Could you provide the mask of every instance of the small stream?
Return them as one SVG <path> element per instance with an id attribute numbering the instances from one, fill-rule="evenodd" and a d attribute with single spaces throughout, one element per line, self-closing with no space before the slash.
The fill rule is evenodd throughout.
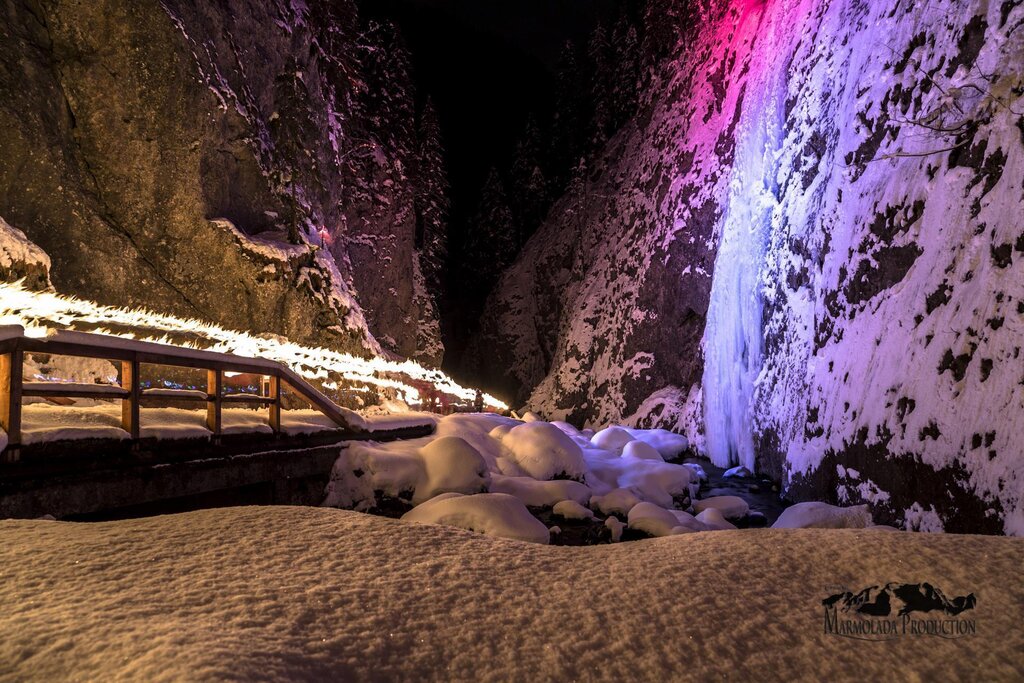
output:
<path id="1" fill-rule="evenodd" d="M 703 499 L 721 495 L 738 496 L 747 502 L 752 513 L 759 513 L 765 517 L 762 521 L 757 515 L 750 515 L 746 520 L 732 521 L 741 528 L 764 526 L 771 526 L 778 518 L 786 507 L 792 505 L 792 501 L 780 497 L 778 484 L 766 477 L 756 475 L 748 477 L 723 477 L 726 469 L 716 466 L 708 459 L 696 457 L 687 457 L 682 462 L 699 464 L 708 476 L 708 481 L 701 486 L 699 498 Z"/>

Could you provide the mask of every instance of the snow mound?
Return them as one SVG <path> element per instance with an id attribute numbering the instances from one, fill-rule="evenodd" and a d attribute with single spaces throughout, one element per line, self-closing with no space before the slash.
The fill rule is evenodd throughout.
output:
<path id="1" fill-rule="evenodd" d="M 501 460 L 508 455 L 501 443 L 489 434 L 499 427 L 511 427 L 520 424 L 517 420 L 494 414 L 486 413 L 484 414 L 455 414 L 445 417 L 437 422 L 435 437 L 456 436 L 464 439 L 483 456 L 491 470 L 500 469 Z"/>
<path id="2" fill-rule="evenodd" d="M 579 429 L 568 423 L 563 421 L 557 421 L 557 420 L 550 423 L 557 428 L 570 437 L 583 436 Z M 585 437 L 589 441 L 589 437 Z"/>
<path id="3" fill-rule="evenodd" d="M 686 437 L 663 429 L 626 429 L 626 431 L 636 439 L 645 443 L 656 449 L 665 461 L 677 458 L 689 449 L 690 444 Z"/>
<path id="4" fill-rule="evenodd" d="M 668 510 L 676 519 L 677 524 L 693 531 L 706 531 L 711 528 L 689 513 L 681 510 Z"/>
<path id="5" fill-rule="evenodd" d="M 703 499 L 693 504 L 694 511 L 698 514 L 706 510 L 714 508 L 720 512 L 722 516 L 728 519 L 740 519 L 746 516 L 749 510 L 749 505 L 745 500 L 736 496 L 724 495 L 722 496 L 715 496 Z"/>
<path id="6" fill-rule="evenodd" d="M 820 502 L 806 502 L 796 504 L 786 509 L 772 527 L 777 529 L 820 528 L 838 529 L 843 528 L 865 528 L 873 525 L 873 521 L 867 505 L 861 505 L 849 507 L 839 507 Z"/>
<path id="7" fill-rule="evenodd" d="M 472 495 L 464 495 L 456 493 L 446 493 L 438 496 L 410 510 L 400 519 L 410 522 L 458 527 L 487 535 L 529 542 L 545 544 L 550 543 L 550 533 L 547 527 L 531 515 L 523 503 L 516 497 L 500 493 L 483 493 Z"/>
<path id="8" fill-rule="evenodd" d="M 622 450 L 622 457 L 629 457 L 646 460 L 663 461 L 662 455 L 652 446 L 639 440 L 626 443 Z"/>
<path id="9" fill-rule="evenodd" d="M 324 504 L 328 506 L 349 508 L 360 511 L 368 510 L 376 504 L 376 491 L 391 497 L 411 497 L 426 477 L 423 459 L 416 452 L 389 450 L 373 442 L 365 444 L 355 443 L 343 450 L 335 462 L 327 488 Z"/>
<path id="10" fill-rule="evenodd" d="M 618 543 L 621 539 L 625 524 L 612 515 L 605 520 L 605 527 L 609 529 L 611 533 L 611 539 L 613 543 Z"/>
<path id="11" fill-rule="evenodd" d="M 487 465 L 480 453 L 462 438 L 453 436 L 445 436 L 434 440 L 421 450 L 421 455 L 424 465 L 424 478 L 416 488 L 413 502 L 419 504 L 442 493 L 453 492 L 467 494 L 488 490 L 489 477 Z"/>
<path id="12" fill-rule="evenodd" d="M 562 501 L 572 501 L 582 505 L 588 503 L 591 497 L 591 490 L 585 485 L 575 481 L 567 480 L 548 480 L 542 481 L 527 477 L 510 477 L 496 474 L 491 477 L 490 491 L 512 495 L 521 500 L 525 505 L 533 507 L 552 507 Z"/>
<path id="13" fill-rule="evenodd" d="M 691 495 L 691 485 L 695 480 L 691 470 L 680 465 L 646 460 L 641 460 L 624 470 L 619 477 L 619 486 L 633 489 L 642 499 L 664 508 L 676 507 L 678 501 L 688 501 Z"/>
<path id="14" fill-rule="evenodd" d="M 713 507 L 709 507 L 698 514 L 695 519 L 707 526 L 711 530 L 727 530 L 736 529 L 737 527 L 729 522 L 725 518 L 719 510 Z"/>
<path id="15" fill-rule="evenodd" d="M 611 452 L 620 453 L 626 444 L 637 439 L 630 432 L 621 427 L 615 426 L 611 426 L 597 432 L 591 439 L 592 444 L 597 447 Z"/>
<path id="16" fill-rule="evenodd" d="M 527 474 L 535 479 L 546 480 L 563 475 L 575 479 L 583 480 L 586 470 L 581 447 L 562 431 L 548 423 L 536 421 L 518 425 L 505 434 L 502 441 L 516 463 Z"/>
<path id="17" fill-rule="evenodd" d="M 746 477 L 751 477 L 752 475 L 751 471 L 746 467 L 742 465 L 738 465 L 727 470 L 723 474 L 723 478 Z"/>
<path id="18" fill-rule="evenodd" d="M 708 481 L 708 476 L 702 466 L 696 463 L 684 463 L 683 466 L 686 467 L 692 471 L 700 481 L 704 482 Z"/>
<path id="19" fill-rule="evenodd" d="M 632 490 L 623 488 L 617 488 L 603 495 L 597 496 L 593 496 L 590 501 L 590 508 L 607 515 L 618 514 L 626 516 L 633 507 L 643 501 Z"/>
<path id="20" fill-rule="evenodd" d="M 592 520 L 596 518 L 593 512 L 576 501 L 570 500 L 565 500 L 558 503 L 553 506 L 553 513 L 565 519 L 588 520 Z"/>
<path id="21" fill-rule="evenodd" d="M 628 514 L 628 527 L 655 537 L 659 537 L 694 532 L 695 529 L 680 524 L 676 516 L 669 511 L 647 502 L 641 502 L 634 506 Z"/>

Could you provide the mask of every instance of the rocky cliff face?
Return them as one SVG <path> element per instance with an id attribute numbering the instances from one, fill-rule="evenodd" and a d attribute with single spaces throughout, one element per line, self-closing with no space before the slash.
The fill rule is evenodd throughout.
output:
<path id="1" fill-rule="evenodd" d="M 58 290 L 109 304 L 142 306 L 249 330 L 280 333 L 301 341 L 359 353 L 384 349 L 438 363 L 441 352 L 433 303 L 408 275 L 417 268 L 407 151 L 380 136 L 357 104 L 364 89 L 354 5 L 347 1 L 314 3 L 267 0 L 54 2 L 49 0 L 11 0 L 0 11 L 0 201 L 0 214 L 52 256 L 52 280 Z M 303 244 L 287 245 L 285 234 L 299 232 Z"/>
<path id="2" fill-rule="evenodd" d="M 562 199 L 489 300 L 481 352 L 507 371 L 492 379 L 550 418 L 602 423 L 616 420 L 686 430 L 718 463 L 741 462 L 781 478 L 791 496 L 872 504 L 876 516 L 914 528 L 1024 533 L 1024 360 L 1024 229 L 1018 217 L 1024 205 L 1024 6 L 1018 1 L 892 2 L 773 0 L 702 4 L 697 29 L 652 85 L 641 115 L 613 139 L 585 185 Z"/>

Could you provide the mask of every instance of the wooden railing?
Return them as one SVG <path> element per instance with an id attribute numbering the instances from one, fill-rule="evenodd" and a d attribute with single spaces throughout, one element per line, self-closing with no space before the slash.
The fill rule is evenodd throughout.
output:
<path id="1" fill-rule="evenodd" d="M 206 404 L 206 425 L 215 439 L 222 434 L 222 410 L 225 403 L 265 404 L 269 411 L 268 422 L 275 435 L 281 431 L 281 394 L 284 386 L 301 396 L 340 427 L 358 431 L 339 406 L 289 368 L 277 362 L 97 334 L 63 331 L 41 338 L 26 337 L 21 326 L 0 326 L 0 426 L 7 434 L 9 451 L 18 449 L 22 440 L 22 402 L 25 397 L 44 397 L 120 399 L 122 407 L 121 426 L 134 441 L 140 438 L 140 405 L 147 400 L 155 398 L 202 402 Z M 81 357 L 120 362 L 120 385 L 76 384 L 57 382 L 26 382 L 23 376 L 23 361 L 26 353 Z M 140 367 L 147 364 L 206 370 L 206 391 L 190 390 L 142 389 Z M 253 374 L 269 379 L 258 394 L 224 394 L 224 373 Z"/>

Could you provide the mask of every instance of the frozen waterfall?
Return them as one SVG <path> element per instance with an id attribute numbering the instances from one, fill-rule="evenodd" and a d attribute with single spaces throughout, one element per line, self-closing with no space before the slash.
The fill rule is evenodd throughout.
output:
<path id="1" fill-rule="evenodd" d="M 777 212 L 777 158 L 783 135 L 783 103 L 785 95 L 785 80 L 780 68 L 785 62 L 771 46 L 790 37 L 776 34 L 785 30 L 776 23 L 762 39 L 764 43 L 752 55 L 751 71 L 740 121 L 736 129 L 735 158 L 715 265 L 708 316 L 703 341 L 705 364 L 703 376 L 705 423 L 709 457 L 718 466 L 741 464 L 753 470 L 755 464 L 753 412 L 753 399 L 762 360 L 762 290 L 761 273 L 768 236 Z"/>

